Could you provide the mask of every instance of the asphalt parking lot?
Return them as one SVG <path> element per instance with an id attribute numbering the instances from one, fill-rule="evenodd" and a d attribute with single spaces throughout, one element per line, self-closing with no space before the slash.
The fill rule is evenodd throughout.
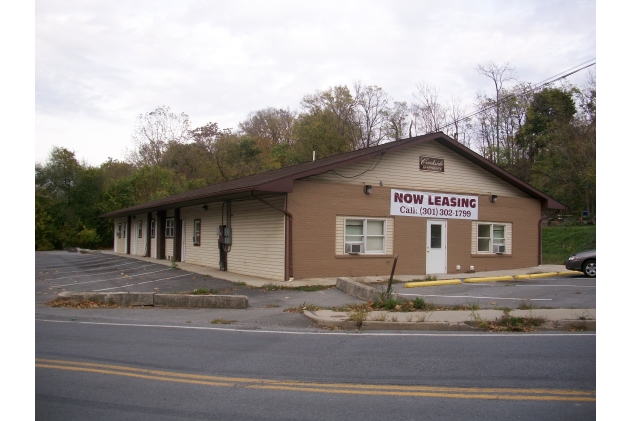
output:
<path id="1" fill-rule="evenodd" d="M 567 275 L 525 280 L 481 283 L 465 283 L 457 285 L 451 285 L 416 288 L 406 288 L 401 284 L 397 284 L 393 287 L 395 292 L 414 298 L 418 296 L 429 302 L 440 305 L 464 305 L 475 303 L 481 308 L 489 308 L 502 307 L 517 308 L 527 306 L 538 308 L 596 308 L 596 278 L 587 278 L 581 275 Z"/>
<path id="2" fill-rule="evenodd" d="M 197 288 L 214 289 L 224 294 L 248 296 L 249 306 L 248 310 L 214 309 L 182 309 L 170 308 L 114 309 L 119 320 L 154 323 L 165 318 L 173 322 L 207 324 L 215 319 L 237 320 L 240 328 L 303 328 L 316 327 L 313 322 L 301 314 L 285 312 L 287 308 L 298 307 L 305 303 L 321 306 L 338 306 L 361 301 L 334 288 L 310 292 L 291 290 L 267 290 L 245 286 L 238 286 L 231 282 L 178 269 L 173 269 L 168 266 L 107 254 L 84 254 L 61 251 L 35 252 L 36 283 L 36 303 L 41 304 L 52 301 L 60 291 L 118 291 L 177 293 L 189 293 Z M 94 309 L 80 310 L 64 308 L 57 308 L 41 305 L 36 310 L 36 315 L 56 318 L 79 317 L 94 319 L 113 316 L 113 309 Z"/>
<path id="3" fill-rule="evenodd" d="M 288 307 L 294 307 L 306 303 L 330 307 L 361 301 L 334 288 L 313 292 L 289 290 L 266 291 L 262 289 L 236 285 L 231 282 L 178 269 L 174 269 L 164 265 L 107 254 L 86 254 L 55 251 L 51 252 L 36 252 L 35 259 L 36 265 L 36 303 L 43 303 L 52 300 L 60 291 L 119 291 L 177 293 L 189 293 L 198 288 L 212 289 L 222 294 L 247 295 L 251 308 L 276 309 L 281 311 Z M 420 297 L 429 302 L 440 305 L 464 305 L 476 303 L 480 308 L 519 308 L 525 305 L 537 308 L 596 308 L 596 278 L 587 278 L 577 275 L 562 276 L 507 282 L 492 282 L 413 288 L 404 288 L 404 284 L 394 284 L 394 291 L 412 297 Z"/>

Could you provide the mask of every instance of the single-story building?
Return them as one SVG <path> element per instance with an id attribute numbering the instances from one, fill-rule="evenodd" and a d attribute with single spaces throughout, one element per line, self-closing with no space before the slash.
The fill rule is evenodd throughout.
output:
<path id="1" fill-rule="evenodd" d="M 382 276 L 390 274 L 394 258 L 398 254 L 396 275 L 416 275 L 495 270 L 535 266 L 541 263 L 540 225 L 543 209 L 564 209 L 563 205 L 442 133 L 438 132 L 337 155 L 189 191 L 105 214 L 100 217 L 114 219 L 114 252 L 186 262 L 274 280 L 345 276 Z"/>

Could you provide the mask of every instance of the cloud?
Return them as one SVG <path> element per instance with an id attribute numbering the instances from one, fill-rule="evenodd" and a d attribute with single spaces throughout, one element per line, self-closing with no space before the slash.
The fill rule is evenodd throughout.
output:
<path id="1" fill-rule="evenodd" d="M 350 85 L 356 80 L 380 86 L 398 101 L 411 101 L 416 82 L 424 81 L 438 87 L 445 102 L 452 94 L 472 103 L 476 91 L 491 90 L 489 82 L 475 72 L 476 65 L 489 61 L 510 62 L 525 81 L 537 82 L 595 56 L 595 2 L 401 1 L 391 3 L 374 1 L 275 2 L 167 1 L 115 2 L 36 1 L 36 159 L 45 159 L 50 144 L 81 150 L 86 160 L 97 165 L 108 157 L 121 158 L 120 151 L 131 146 L 131 129 L 137 116 L 166 104 L 175 112 L 188 113 L 195 127 L 214 121 L 221 127 L 235 127 L 248 113 L 265 107 L 296 108 L 304 95 L 336 85 Z M 89 129 L 86 122 L 94 125 L 89 142 L 76 131 Z"/>

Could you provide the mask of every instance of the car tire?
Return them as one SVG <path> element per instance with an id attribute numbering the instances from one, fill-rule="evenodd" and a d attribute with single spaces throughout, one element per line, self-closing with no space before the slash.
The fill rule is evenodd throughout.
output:
<path id="1" fill-rule="evenodd" d="M 596 261 L 594 260 L 589 260 L 584 263 L 582 271 L 586 277 L 592 278 L 596 277 Z"/>

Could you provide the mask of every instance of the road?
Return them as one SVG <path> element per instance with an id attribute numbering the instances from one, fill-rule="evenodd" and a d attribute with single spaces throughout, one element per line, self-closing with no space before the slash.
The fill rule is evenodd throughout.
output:
<path id="1" fill-rule="evenodd" d="M 35 410 L 37 419 L 56 420 L 132 420 L 221 419 L 272 420 L 371 420 L 462 419 L 497 420 L 501 419 L 590 420 L 596 417 L 596 334 L 559 332 L 515 334 L 442 332 L 422 333 L 324 331 L 316 328 L 300 314 L 270 315 L 263 302 L 299 301 L 302 297 L 286 290 L 267 295 L 256 290 L 257 307 L 231 314 L 229 310 L 141 309 L 102 309 L 80 310 L 49 307 L 41 303 L 43 291 L 52 291 L 43 277 L 38 281 L 35 330 Z M 340 299 L 338 290 L 316 292 L 313 300 Z M 241 321 L 234 325 L 211 324 L 212 318 L 230 316 Z M 65 270 L 75 270 L 71 263 Z"/>
<path id="2" fill-rule="evenodd" d="M 364 420 L 403 419 L 491 419 L 586 420 L 595 418 L 595 334 L 562 334 L 518 335 L 437 333 L 433 334 L 381 334 L 293 331 L 234 330 L 201 326 L 146 325 L 87 321 L 36 321 L 36 418 L 49 420 L 100 419 L 168 420 L 175 419 L 258 419 L 265 420 L 360 419 Z"/>

